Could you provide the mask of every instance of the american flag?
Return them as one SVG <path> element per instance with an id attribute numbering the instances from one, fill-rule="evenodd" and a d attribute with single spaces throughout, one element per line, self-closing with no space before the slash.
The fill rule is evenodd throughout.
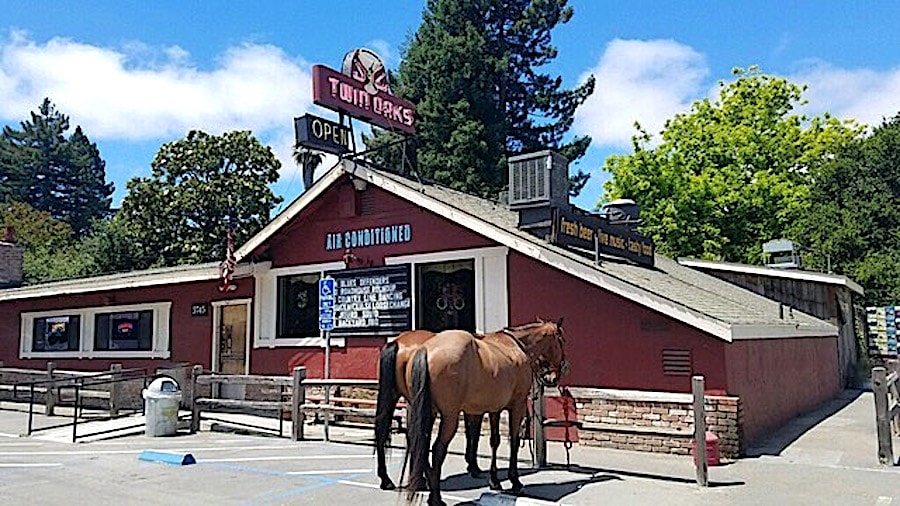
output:
<path id="1" fill-rule="evenodd" d="M 227 232 L 226 251 L 225 259 L 219 264 L 221 283 L 218 288 L 220 292 L 227 292 L 235 290 L 238 287 L 232 283 L 233 276 L 236 269 L 236 260 L 234 254 L 233 228 L 229 225 Z"/>

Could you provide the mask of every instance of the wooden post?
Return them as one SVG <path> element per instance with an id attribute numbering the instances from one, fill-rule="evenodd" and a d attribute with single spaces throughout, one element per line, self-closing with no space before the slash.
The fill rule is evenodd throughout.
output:
<path id="1" fill-rule="evenodd" d="M 880 464 L 890 465 L 894 464 L 893 460 L 892 439 L 889 414 L 887 375 L 885 367 L 876 367 L 872 369 L 872 379 L 876 416 L 876 423 L 878 447 L 878 456 Z"/>
<path id="2" fill-rule="evenodd" d="M 47 384 L 45 396 L 45 404 L 46 406 L 45 411 L 46 415 L 51 416 L 55 414 L 56 397 L 55 382 L 51 381 L 54 379 L 55 362 L 47 362 L 47 374 L 49 382 Z"/>
<path id="3" fill-rule="evenodd" d="M 540 382 L 535 379 L 532 390 L 536 393 L 533 399 L 533 415 L 532 426 L 534 449 L 534 466 L 539 469 L 547 467 L 547 444 L 545 434 L 545 429 L 543 423 L 546 417 L 545 401 L 544 396 L 544 389 Z"/>
<path id="4" fill-rule="evenodd" d="M 696 469 L 696 480 L 699 485 L 703 487 L 708 487 L 708 475 L 706 445 L 705 396 L 705 384 L 704 377 L 700 375 L 692 376 L 693 409 L 694 421 L 694 453 Z"/>
<path id="5" fill-rule="evenodd" d="M 122 376 L 121 372 L 122 368 L 121 364 L 115 363 L 117 364 L 111 364 L 110 369 L 111 382 L 108 387 L 109 393 L 109 411 L 110 417 L 114 417 L 118 416 L 120 401 L 119 399 L 121 390 L 119 382 Z"/>
<path id="6" fill-rule="evenodd" d="M 203 367 L 200 365 L 195 365 L 192 369 L 191 385 L 192 387 L 192 414 L 190 428 L 190 433 L 195 433 L 199 430 L 200 422 L 200 411 L 198 405 L 195 400 L 199 397 L 198 392 L 198 384 L 197 379 L 203 372 Z"/>
<path id="7" fill-rule="evenodd" d="M 305 418 L 303 410 L 301 406 L 305 403 L 305 388 L 302 381 L 306 379 L 306 367 L 295 367 L 293 371 L 293 379 L 291 403 L 292 427 L 292 432 L 291 437 L 292 441 L 299 441 L 304 439 L 304 426 Z"/>

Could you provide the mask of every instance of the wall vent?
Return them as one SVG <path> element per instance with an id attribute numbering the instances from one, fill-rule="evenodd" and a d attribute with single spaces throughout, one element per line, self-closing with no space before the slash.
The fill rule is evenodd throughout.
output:
<path id="1" fill-rule="evenodd" d="M 662 349 L 662 358 L 663 374 L 667 376 L 691 376 L 693 372 L 692 369 L 692 354 L 690 350 L 676 349 Z"/>
<path id="2" fill-rule="evenodd" d="M 367 216 L 377 214 L 375 193 L 370 191 L 366 192 L 358 193 L 359 213 L 362 216 Z"/>

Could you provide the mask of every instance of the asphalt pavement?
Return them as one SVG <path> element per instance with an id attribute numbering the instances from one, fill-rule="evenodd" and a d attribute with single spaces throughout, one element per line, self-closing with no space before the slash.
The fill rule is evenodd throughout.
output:
<path id="1" fill-rule="evenodd" d="M 71 441 L 71 427 L 43 430 L 30 437 L 20 437 L 27 427 L 27 416 L 18 405 L 0 404 L 0 504 L 137 505 L 201 504 L 205 505 L 346 504 L 365 506 L 406 504 L 405 494 L 378 490 L 370 431 L 344 427 L 331 427 L 332 442 L 324 442 L 320 424 L 307 429 L 311 441 L 295 442 L 253 430 L 231 430 L 237 426 L 219 421 L 205 421 L 199 434 L 180 433 L 169 437 L 148 437 L 138 428 Z M 519 456 L 525 495 L 517 504 L 622 505 L 772 504 L 787 505 L 900 505 L 900 467 L 878 464 L 872 392 L 849 391 L 811 414 L 799 418 L 747 451 L 748 457 L 709 469 L 710 487 L 698 487 L 691 457 L 686 457 L 575 446 L 570 454 L 572 465 L 567 468 L 564 446 L 551 442 L 549 450 L 550 469 L 531 470 L 529 447 L 520 449 Z M 444 499 L 450 504 L 515 504 L 515 498 L 490 497 L 486 478 L 468 478 L 462 456 L 464 438 L 460 434 L 454 441 L 443 474 Z M 175 465 L 139 458 L 149 450 L 195 457 L 197 464 Z M 389 461 L 389 471 L 398 482 L 403 462 L 403 448 L 393 449 Z M 249 417 L 224 417 L 230 420 L 275 428 L 275 422 Z M 81 435 L 110 428 L 109 422 L 95 422 L 78 427 Z M 501 479 L 506 475 L 508 449 L 504 443 L 500 450 Z M 37 427 L 64 421 L 61 417 L 37 417 Z M 481 467 L 488 468 L 487 437 L 482 438 Z M 114 422 L 134 426 L 139 418 Z M 900 438 L 894 438 L 895 454 L 900 454 Z M 395 435 L 394 442 L 402 446 L 404 437 Z"/>

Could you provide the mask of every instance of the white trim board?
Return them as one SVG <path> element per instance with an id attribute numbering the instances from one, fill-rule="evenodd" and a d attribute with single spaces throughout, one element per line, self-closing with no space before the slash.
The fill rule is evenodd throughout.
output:
<path id="1" fill-rule="evenodd" d="M 33 298 L 48 297 L 104 291 L 186 283 L 190 282 L 207 281 L 219 279 L 221 275 L 217 264 L 202 264 L 197 266 L 160 269 L 77 279 L 42 284 L 10 289 L 0 290 L 0 302 Z M 237 266 L 234 278 L 247 277 L 253 275 L 254 267 L 251 263 Z"/>
<path id="2" fill-rule="evenodd" d="M 845 286 L 859 295 L 864 295 L 864 290 L 859 284 L 844 276 L 810 271 L 779 269 L 761 266 L 710 261 L 686 258 L 677 258 L 678 264 L 697 269 L 706 269 L 720 271 L 753 274 L 769 277 L 792 279 L 827 284 Z"/>

